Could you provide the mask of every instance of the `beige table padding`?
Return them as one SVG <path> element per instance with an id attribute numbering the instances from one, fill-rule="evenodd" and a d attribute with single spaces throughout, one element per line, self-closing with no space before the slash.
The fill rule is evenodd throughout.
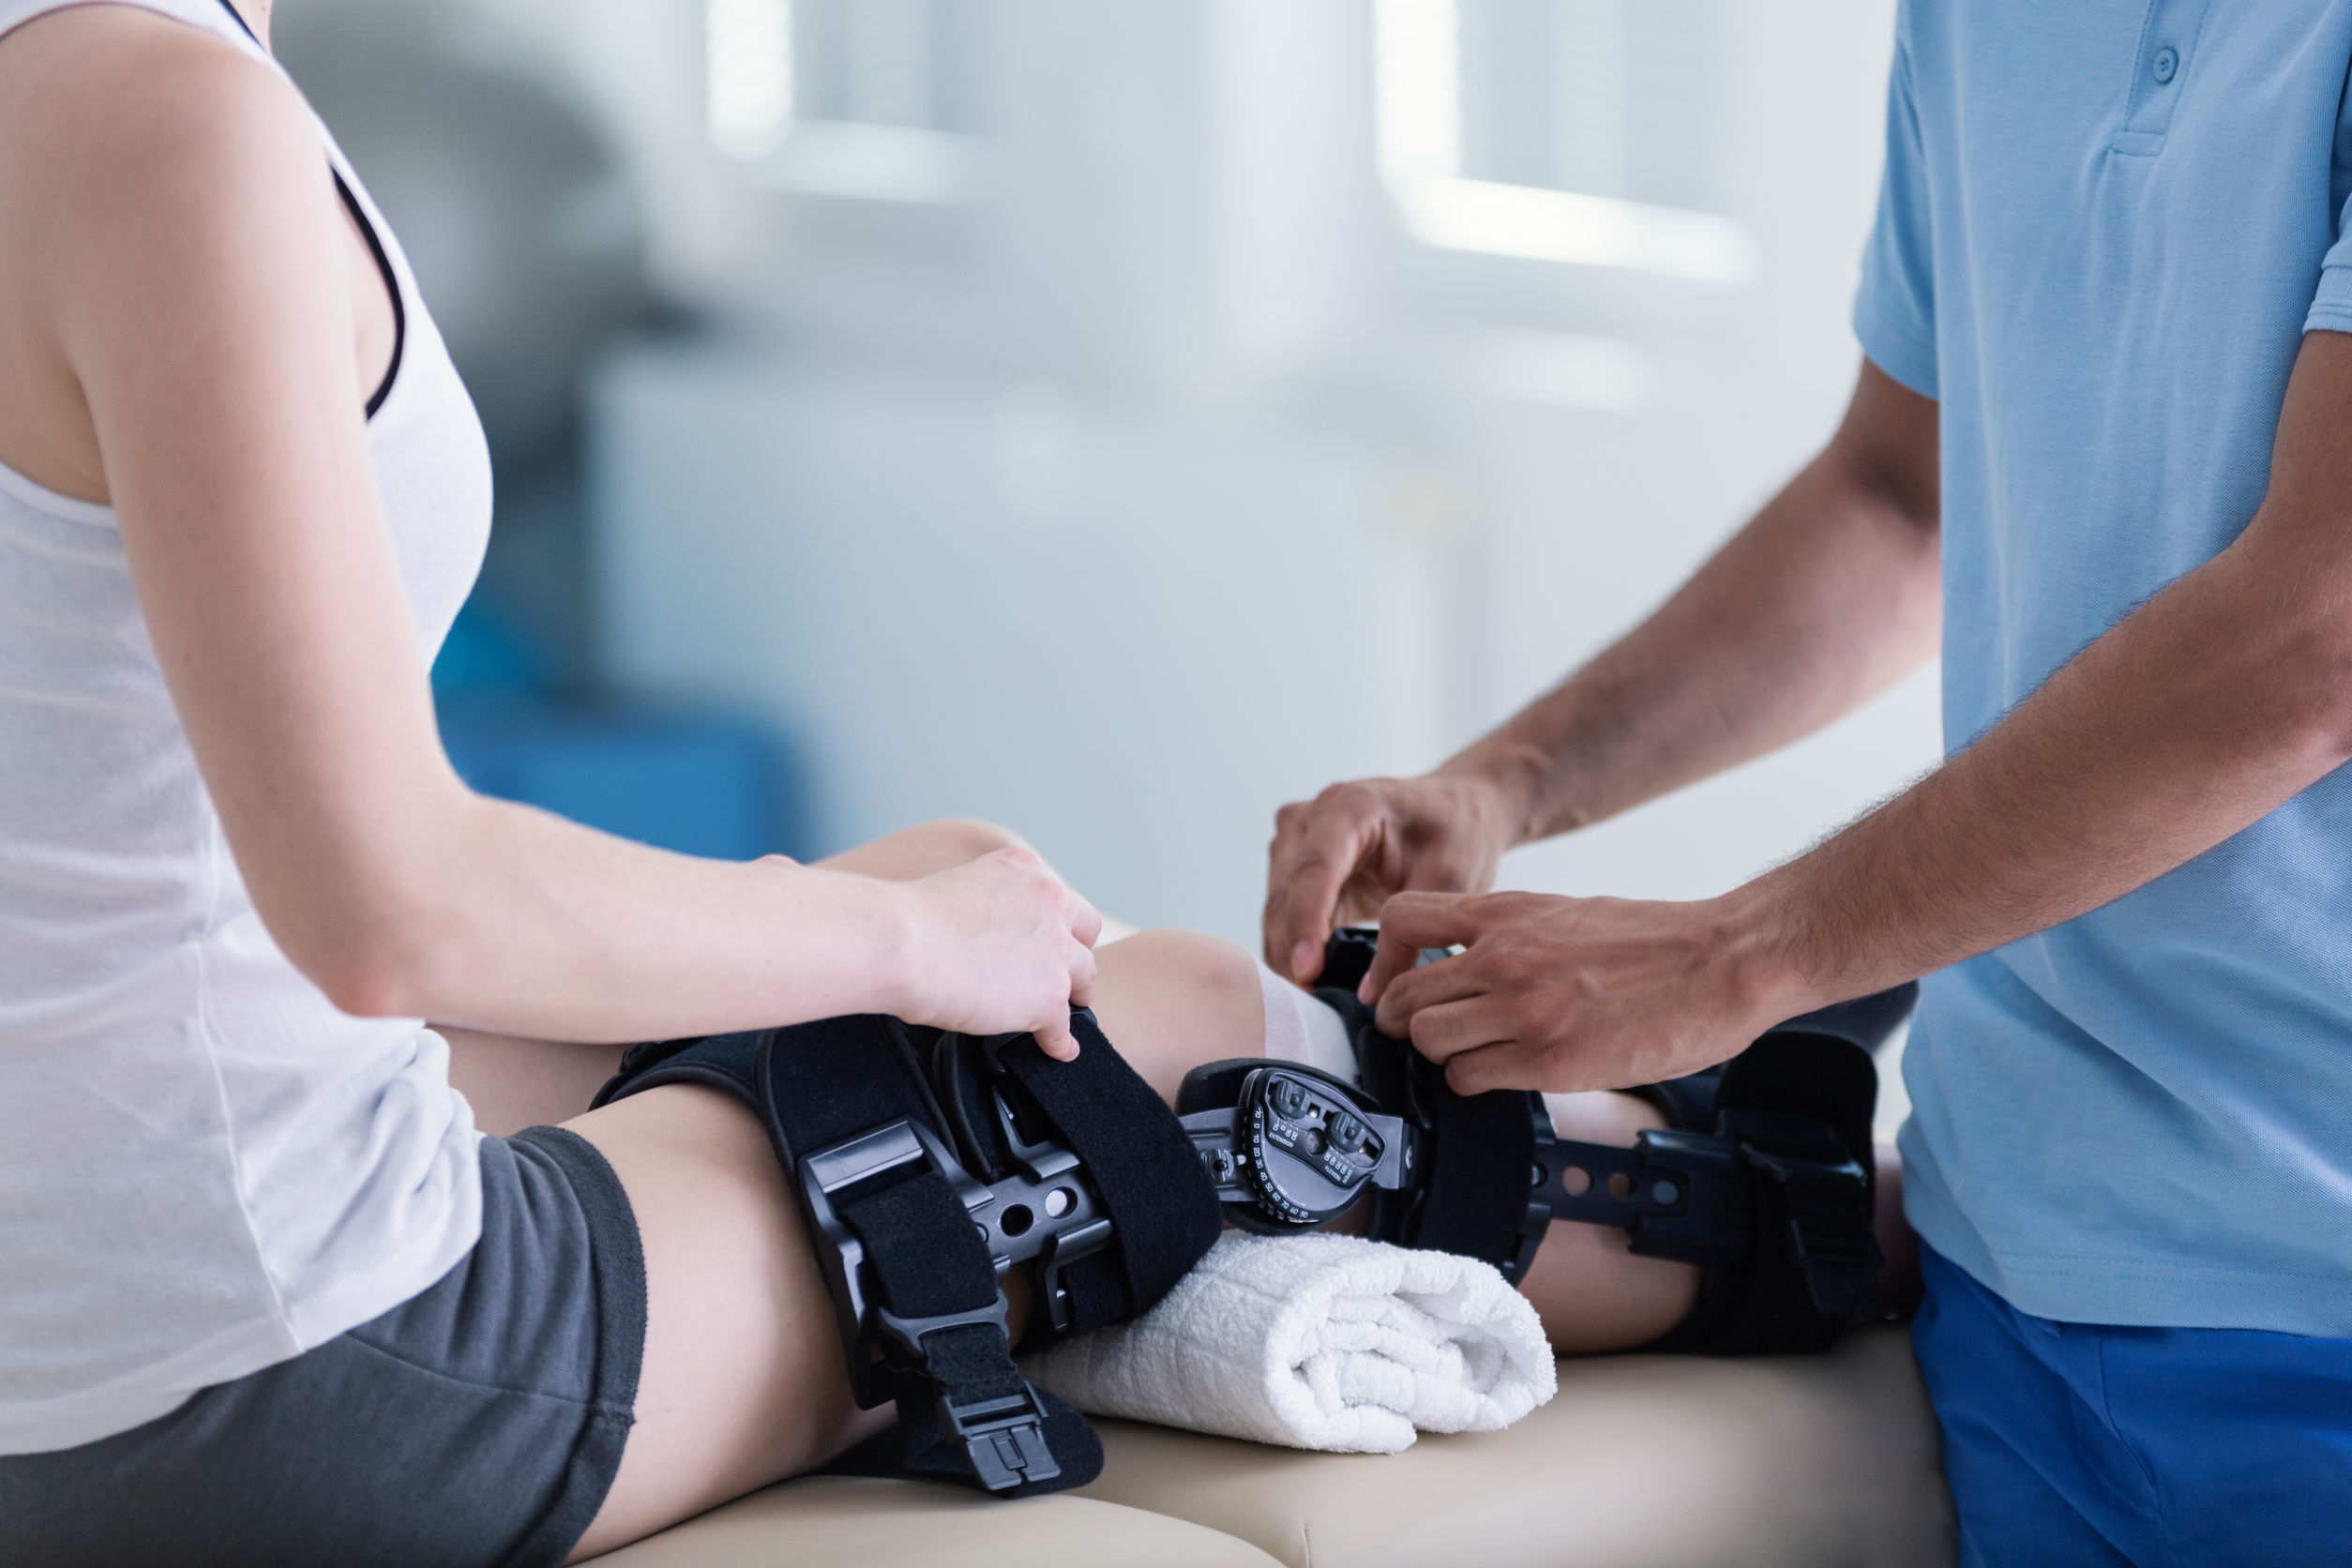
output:
<path id="1" fill-rule="evenodd" d="M 1269 1557 L 1241 1541 L 1168 1516 L 1064 1494 L 1003 1503 L 956 1487 L 914 1482 L 842 1477 L 808 1477 L 772 1487 L 595 1560 L 615 1568 L 1274 1568 Z"/>
<path id="2" fill-rule="evenodd" d="M 1674 1356 L 1563 1360 L 1558 1398 L 1503 1433 L 1426 1438 L 1395 1456 L 1309 1454 L 1123 1422 L 1098 1422 L 1109 1458 L 1104 1476 L 1082 1492 L 1002 1504 L 950 1485 L 816 1476 L 773 1487 L 598 1560 L 618 1568 L 1411 1568 L 1460 1564 L 1479 1568 L 1941 1568 L 1952 1561 L 1950 1513 L 1933 1424 L 1903 1330 L 1856 1332 L 1827 1356 L 1724 1362 Z"/>
<path id="3" fill-rule="evenodd" d="M 1655 1356 L 1563 1360 L 1558 1397 L 1504 1433 L 1427 1437 L 1395 1456 L 1307 1454 L 1127 1423 L 1100 1423 L 1109 1458 L 1104 1476 L 1078 1495 L 1170 1514 L 1251 1542 L 1293 1568 L 1386 1568 L 1458 1563 L 1485 1568 L 1759 1568 L 1777 1563 L 1817 1568 L 1936 1568 L 1952 1560 L 1950 1515 L 1934 1426 L 1902 1329 L 1858 1331 L 1827 1356 L 1729 1361 Z"/>

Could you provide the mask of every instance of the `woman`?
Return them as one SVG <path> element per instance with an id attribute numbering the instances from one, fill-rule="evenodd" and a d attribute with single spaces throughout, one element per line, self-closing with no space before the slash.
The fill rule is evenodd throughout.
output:
<path id="1" fill-rule="evenodd" d="M 1085 1003 L 1163 1094 L 1192 1063 L 1259 1051 L 1283 1000 L 1240 949 L 1173 932 L 1095 947 L 1100 919 L 1026 847 L 975 824 L 935 824 L 818 866 L 708 863 L 626 843 L 464 789 L 437 746 L 426 670 L 479 564 L 490 498 L 480 430 L 394 238 L 266 49 L 269 0 L 0 1 L 0 1528 L 13 1561 L 552 1563 L 596 1554 L 824 1459 L 887 1417 L 852 1409 L 824 1289 L 760 1127 L 741 1107 L 703 1089 L 665 1087 L 580 1115 L 621 1043 L 874 1011 L 971 1033 L 1033 1030 L 1051 1054 L 1073 1054 L 1066 1008 Z M 1617 1233 L 1561 1225 L 1528 1285 L 1563 1346 L 1599 1349 L 1651 1339 L 1689 1308 L 1691 1270 L 1626 1255 Z M 1570 1135 L 1626 1140 L 1655 1117 L 1634 1099 L 1598 1094 L 1557 1107 Z"/>

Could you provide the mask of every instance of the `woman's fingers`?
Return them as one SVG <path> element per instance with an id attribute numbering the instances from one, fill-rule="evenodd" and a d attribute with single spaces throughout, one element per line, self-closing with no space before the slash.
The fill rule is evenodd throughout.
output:
<path id="1" fill-rule="evenodd" d="M 1092 1007 L 1097 976 L 1097 961 L 1093 948 L 1072 939 L 1067 959 L 1069 980 L 1068 990 L 1068 1006 L 1073 1007 Z"/>
<path id="2" fill-rule="evenodd" d="M 1089 902 L 1057 882 L 1062 898 L 1057 915 L 1048 928 L 1047 941 L 1060 940 L 1064 972 L 1063 1003 L 1034 1033 L 1046 1054 L 1063 1061 L 1075 1060 L 1081 1048 L 1068 1023 L 1069 1009 L 1092 1006 L 1098 971 L 1093 946 L 1101 932 L 1101 918 Z"/>
<path id="3" fill-rule="evenodd" d="M 1076 1061 L 1081 1048 L 1063 1013 L 1058 1020 L 1033 1031 L 1034 1036 L 1047 1055 L 1056 1060 L 1065 1062 Z"/>
<path id="4" fill-rule="evenodd" d="M 1072 939 L 1090 950 L 1099 942 L 1103 928 L 1103 918 L 1088 900 L 1065 888 L 1070 905 L 1066 924 Z"/>

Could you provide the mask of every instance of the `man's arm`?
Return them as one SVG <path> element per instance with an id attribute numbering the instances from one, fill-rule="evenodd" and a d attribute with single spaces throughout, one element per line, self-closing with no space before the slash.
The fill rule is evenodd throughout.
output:
<path id="1" fill-rule="evenodd" d="M 1383 911 L 1383 953 L 1368 981 L 1386 1026 L 1404 1028 L 1464 1092 L 1505 1086 L 1565 1089 L 1640 1083 L 1720 1062 L 1778 1019 L 1969 957 L 2099 907 L 2203 852 L 2352 758 L 2352 336 L 2317 332 L 2307 336 L 2285 396 L 2265 502 L 2237 541 L 2119 622 L 1960 756 L 1814 852 L 1718 899 L 1683 905 L 1553 898 L 1399 897 Z M 1409 973 L 1411 947 L 1468 942 L 1460 957 Z"/>
<path id="2" fill-rule="evenodd" d="M 1842 716 L 1914 668 L 1934 650 L 1939 621 L 1937 407 L 1865 361 L 1849 408 L 1829 445 L 1670 600 L 1627 636 L 1509 722 L 1426 776 L 1343 783 L 1278 813 L 1263 927 L 1267 961 L 1305 982 L 1319 969 L 1322 941 L 1340 917 L 1369 915 L 1396 891 L 1479 892 L 1491 885 L 1500 853 L 1514 845 L 1584 826 L 1787 744 Z"/>

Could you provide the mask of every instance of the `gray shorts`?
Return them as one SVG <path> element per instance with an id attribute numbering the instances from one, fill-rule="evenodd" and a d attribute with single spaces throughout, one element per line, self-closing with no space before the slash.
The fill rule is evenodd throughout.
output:
<path id="1" fill-rule="evenodd" d="M 521 1568 L 560 1564 L 592 1520 L 615 1474 L 632 1417 L 646 1321 L 642 1256 L 633 1216 L 617 1177 L 591 1144 L 566 1130 L 542 1126 L 481 1144 L 484 1210 L 479 1244 L 421 1296 L 298 1357 L 200 1393 L 167 1417 L 69 1451 L 0 1457 L 0 1560 L 10 1567 L 294 1568 Z"/>

